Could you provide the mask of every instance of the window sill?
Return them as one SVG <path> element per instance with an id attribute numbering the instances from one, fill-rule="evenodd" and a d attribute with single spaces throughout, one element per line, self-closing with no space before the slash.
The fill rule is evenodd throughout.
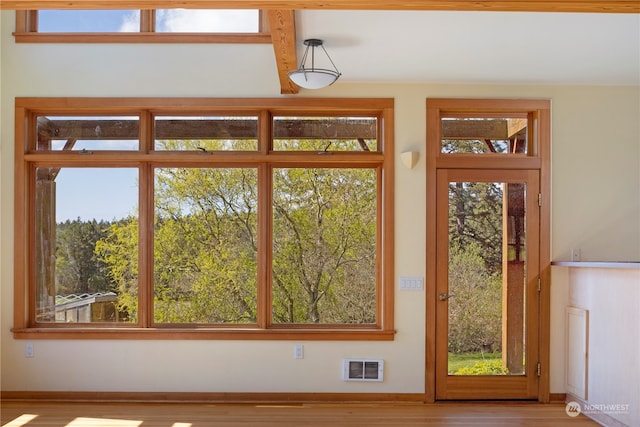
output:
<path id="1" fill-rule="evenodd" d="M 218 34 L 212 33 L 141 33 L 137 32 L 125 33 L 48 33 L 26 32 L 13 32 L 16 43 L 216 43 L 249 44 L 267 44 L 272 42 L 271 35 L 267 33 L 222 33 Z"/>
<path id="2" fill-rule="evenodd" d="M 14 339 L 76 339 L 99 340 L 103 339 L 114 340 L 295 340 L 318 341 L 394 341 L 395 330 L 335 329 L 324 329 L 320 330 L 304 329 L 205 329 L 135 328 L 25 328 L 23 329 L 12 329 Z"/>

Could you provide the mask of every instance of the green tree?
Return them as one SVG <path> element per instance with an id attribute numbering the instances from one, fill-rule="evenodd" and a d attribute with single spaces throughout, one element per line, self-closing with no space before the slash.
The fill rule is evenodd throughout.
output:
<path id="1" fill-rule="evenodd" d="M 56 237 L 56 285 L 57 293 L 61 295 L 105 292 L 113 290 L 114 284 L 110 278 L 107 264 L 96 253 L 95 248 L 97 242 L 105 236 L 110 223 L 95 220 L 83 221 L 79 218 L 72 221 L 68 220 L 62 223 L 57 224 Z"/>
<path id="2" fill-rule="evenodd" d="M 109 268 L 109 276 L 116 286 L 118 297 L 118 310 L 123 313 L 127 313 L 128 319 L 133 322 L 137 321 L 138 315 L 138 217 L 130 216 L 111 224 L 105 237 L 96 243 L 95 248 L 96 252 Z"/>
<path id="3" fill-rule="evenodd" d="M 503 189 L 501 183 L 487 182 L 451 182 L 449 186 L 449 291 L 453 296 L 449 301 L 449 341 L 450 351 L 455 353 L 478 352 L 488 349 L 501 352 L 502 303 L 503 223 Z"/>
<path id="4" fill-rule="evenodd" d="M 155 321 L 160 322 L 219 323 L 256 322 L 257 302 L 257 170 L 245 168 L 167 168 L 156 170 L 154 269 Z"/>
<path id="5" fill-rule="evenodd" d="M 301 169 L 294 168 L 274 170 L 273 269 L 274 321 L 284 323 L 375 323 L 376 279 L 376 216 L 377 200 L 376 171 L 371 169 Z"/>
<path id="6" fill-rule="evenodd" d="M 453 296 L 448 300 L 449 308 L 449 351 L 455 353 L 480 352 L 487 348 L 497 352 L 501 351 L 502 281 L 501 275 L 497 273 L 489 273 L 486 269 L 481 247 L 477 243 L 473 243 L 464 247 L 454 245 L 450 247 L 449 262 L 449 291 Z"/>
<path id="7" fill-rule="evenodd" d="M 502 252 L 503 228 L 502 224 L 503 194 L 501 183 L 483 182 L 455 182 L 449 184 L 449 226 L 450 246 L 466 247 L 476 243 L 481 250 L 485 264 L 490 273 L 500 272 L 502 268 Z"/>
<path id="8" fill-rule="evenodd" d="M 281 323 L 376 323 L 377 240 L 377 169 L 307 168 L 274 168 L 273 172 L 271 296 L 273 322 Z M 154 203 L 155 210 L 153 267 L 154 293 L 154 320 L 160 323 L 253 323 L 257 320 L 258 247 L 258 168 L 195 168 L 156 168 Z M 130 218 L 112 225 L 108 235 L 98 245 L 99 252 L 110 268 L 112 278 L 118 285 L 121 304 L 134 318 L 137 311 L 137 219 Z M 194 148 L 199 144 L 193 141 L 165 141 L 173 150 L 183 146 Z M 210 141 L 207 149 L 215 149 L 217 144 Z"/>

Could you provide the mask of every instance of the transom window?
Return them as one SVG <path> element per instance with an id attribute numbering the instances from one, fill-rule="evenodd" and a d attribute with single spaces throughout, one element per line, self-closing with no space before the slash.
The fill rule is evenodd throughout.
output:
<path id="1" fill-rule="evenodd" d="M 225 338 L 243 337 L 276 338 L 302 335 L 306 339 L 393 339 L 393 184 L 392 101 L 383 99 L 351 100 L 347 109 L 339 99 L 314 109 L 314 100 L 279 100 L 274 108 L 267 99 L 228 103 L 224 100 L 191 100 L 131 100 L 130 104 L 108 99 L 17 99 L 16 119 L 26 124 L 24 134 L 16 135 L 16 169 L 21 179 L 16 180 L 16 258 L 25 260 L 16 264 L 16 334 L 28 334 L 37 328 L 41 337 L 107 337 L 115 329 L 124 337 L 146 333 L 158 338 L 175 338 L 191 334 Z"/>
<path id="2" fill-rule="evenodd" d="M 160 9 L 138 10 L 117 9 L 115 10 L 37 10 L 16 12 L 16 30 L 15 34 L 17 42 L 184 42 L 210 42 L 269 43 L 270 39 L 268 25 L 261 11 L 248 9 Z"/>

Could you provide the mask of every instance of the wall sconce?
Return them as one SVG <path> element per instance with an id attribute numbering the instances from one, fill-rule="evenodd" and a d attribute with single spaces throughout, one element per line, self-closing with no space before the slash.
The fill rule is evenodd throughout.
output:
<path id="1" fill-rule="evenodd" d="M 318 89 L 326 87 L 334 83 L 339 78 L 341 74 L 327 53 L 323 45 L 323 41 L 319 39 L 308 39 L 303 42 L 306 47 L 299 68 L 288 73 L 289 78 L 296 84 L 301 87 L 307 89 Z M 330 69 L 316 68 L 315 63 L 315 52 L 317 47 L 320 47 L 333 67 L 333 70 Z M 310 48 L 311 50 L 311 67 L 307 69 L 306 64 Z"/>
<path id="2" fill-rule="evenodd" d="M 417 163 L 419 158 L 419 152 L 417 151 L 408 151 L 400 154 L 400 156 L 401 160 L 405 167 L 409 169 L 413 169 Z"/>

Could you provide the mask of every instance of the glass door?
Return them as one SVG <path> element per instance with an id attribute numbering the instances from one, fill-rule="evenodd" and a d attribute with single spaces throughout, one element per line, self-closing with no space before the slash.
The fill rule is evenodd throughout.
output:
<path id="1" fill-rule="evenodd" d="M 437 223 L 436 322 L 436 399 L 536 399 L 538 395 L 538 346 L 539 210 L 539 172 L 535 170 L 499 170 L 441 169 L 437 171 L 436 218 Z"/>

